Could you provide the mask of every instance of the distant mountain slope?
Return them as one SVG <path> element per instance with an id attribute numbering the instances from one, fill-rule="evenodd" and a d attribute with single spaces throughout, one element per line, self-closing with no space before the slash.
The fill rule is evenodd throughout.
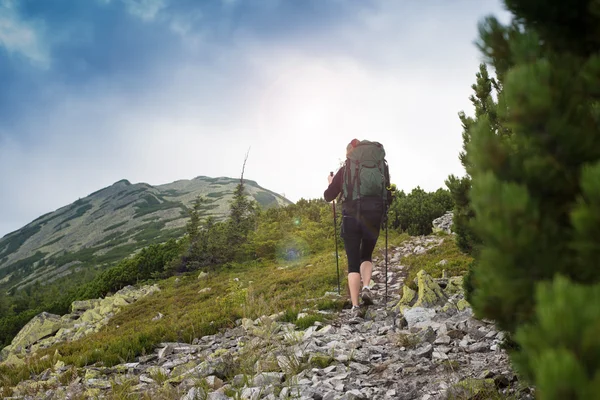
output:
<path id="1" fill-rule="evenodd" d="M 98 268 L 119 260 L 150 244 L 164 241 L 183 234 L 192 204 L 198 195 L 204 196 L 208 201 L 203 207 L 204 214 L 214 216 L 218 219 L 225 217 L 229 208 L 229 202 L 239 179 L 223 178 L 212 178 L 201 176 L 190 180 L 180 180 L 169 184 L 154 186 L 143 183 L 132 184 L 126 180 L 119 181 L 69 205 L 42 216 L 20 229 L 7 235 L 0 239 L 0 289 L 9 289 L 13 287 L 22 287 L 37 281 L 47 282 L 86 268 Z M 265 208 L 282 206 L 292 203 L 283 197 L 259 186 L 255 181 L 245 180 L 246 192 Z"/>

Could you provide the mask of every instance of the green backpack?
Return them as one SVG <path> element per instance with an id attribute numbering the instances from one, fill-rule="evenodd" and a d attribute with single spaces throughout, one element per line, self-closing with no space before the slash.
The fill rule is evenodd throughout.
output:
<path id="1" fill-rule="evenodd" d="M 341 202 L 355 202 L 357 211 L 360 212 L 361 206 L 361 200 L 378 198 L 382 200 L 383 210 L 387 210 L 387 187 L 389 180 L 389 175 L 387 163 L 385 159 L 385 151 L 383 145 L 377 142 L 354 140 L 351 144 L 352 148 L 348 151 L 343 174 L 344 179 L 342 187 Z"/>

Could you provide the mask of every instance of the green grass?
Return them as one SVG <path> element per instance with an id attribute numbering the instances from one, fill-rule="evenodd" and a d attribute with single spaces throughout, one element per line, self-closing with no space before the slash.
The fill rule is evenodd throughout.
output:
<path id="1" fill-rule="evenodd" d="M 317 309 L 323 311 L 327 310 L 340 311 L 343 309 L 345 303 L 346 302 L 341 299 L 333 299 L 326 298 L 319 300 L 317 303 Z"/>
<path id="2" fill-rule="evenodd" d="M 447 276 L 457 276 L 464 275 L 468 269 L 468 265 L 472 262 L 472 258 L 459 250 L 456 244 L 453 236 L 445 234 L 438 234 L 436 235 L 444 239 L 442 244 L 432 248 L 422 255 L 413 255 L 402 258 L 401 263 L 408 267 L 408 275 L 405 281 L 410 286 L 414 288 L 413 281 L 420 270 L 424 270 L 434 278 L 440 278 L 444 269 L 446 272 Z M 444 265 L 438 265 L 443 260 L 448 262 Z"/>
<path id="3" fill-rule="evenodd" d="M 132 361 L 138 356 L 152 353 L 159 343 L 173 341 L 191 343 L 194 338 L 216 333 L 223 329 L 234 326 L 239 317 L 254 319 L 284 311 L 283 321 L 294 323 L 298 329 L 305 329 L 326 318 L 316 310 L 341 310 L 346 299 L 346 261 L 340 246 L 340 268 L 342 297 L 332 299 L 322 295 L 337 290 L 337 279 L 335 259 L 332 255 L 333 249 L 327 249 L 320 254 L 287 263 L 288 269 L 278 269 L 279 263 L 269 261 L 262 263 L 256 261 L 219 267 L 202 280 L 197 280 L 198 272 L 170 278 L 159 282 L 160 292 L 136 302 L 115 316 L 101 331 L 74 342 L 63 343 L 41 351 L 23 367 L 9 369 L 0 367 L 0 394 L 9 392 L 10 387 L 34 373 L 42 373 L 49 365 L 39 359 L 47 354 L 51 358 L 57 350 L 61 360 L 77 367 L 94 364 L 109 366 Z M 445 268 L 450 275 L 463 272 L 470 259 L 460 253 L 449 236 L 444 236 L 444 244 L 422 255 L 405 258 L 402 262 L 409 266 L 411 275 L 423 268 L 438 277 L 442 268 L 436 265 L 441 259 L 449 260 Z M 409 236 L 390 231 L 388 241 L 390 247 L 401 245 Z M 121 257 L 129 249 L 123 248 L 104 257 L 111 258 Z M 311 310 L 306 317 L 298 319 L 298 311 L 307 308 Z M 87 249 L 78 256 L 87 256 L 89 261 L 93 249 Z M 377 244 L 383 247 L 386 238 L 382 233 Z M 163 318 L 157 321 L 151 321 L 159 313 L 164 314 Z M 68 254 L 62 260 L 75 258 L 76 254 Z M 212 291 L 198 293 L 208 286 Z M 377 249 L 378 257 L 384 251 Z M 97 263 L 101 257 L 94 257 Z"/>
<path id="4" fill-rule="evenodd" d="M 281 319 L 282 322 L 294 323 L 297 319 L 298 315 L 298 311 L 295 309 L 286 309 Z"/>
<path id="5" fill-rule="evenodd" d="M 396 231 L 390 229 L 388 232 L 388 247 L 397 247 L 402 245 L 407 240 L 411 239 L 411 236 L 406 233 L 400 233 Z M 386 231 L 382 230 L 378 240 L 377 247 L 383 249 L 385 248 L 385 232 Z"/>
<path id="6" fill-rule="evenodd" d="M 391 258 L 391 251 L 394 247 L 398 247 L 404 242 L 412 238 L 406 233 L 400 233 L 389 228 L 387 241 L 388 245 L 388 257 Z M 373 255 L 374 258 L 385 259 L 385 245 L 386 243 L 385 230 L 381 230 Z M 338 237 L 339 242 L 338 246 L 338 250 L 342 256 L 340 259 L 340 272 L 344 274 L 347 270 L 343 269 L 347 266 L 345 257 L 343 241 Z"/>
<path id="7" fill-rule="evenodd" d="M 79 367 L 96 363 L 106 366 L 110 366 L 133 360 L 140 355 L 152 353 L 160 342 L 173 341 L 191 343 L 194 338 L 215 333 L 221 329 L 234 326 L 237 319 L 244 317 L 253 319 L 281 311 L 297 315 L 294 310 L 307 306 L 307 300 L 322 296 L 325 292 L 333 290 L 336 285 L 335 261 L 329 256 L 316 256 L 291 265 L 287 270 L 278 270 L 274 263 L 260 265 L 255 262 L 246 264 L 235 265 L 212 272 L 204 280 L 197 280 L 197 273 L 180 276 L 178 282 L 174 277 L 160 282 L 161 292 L 143 299 L 126 308 L 112 319 L 101 331 L 75 342 L 65 343 L 41 351 L 29 363 L 34 366 L 45 353 L 52 356 L 57 349 L 66 364 Z M 23 380 L 30 371 L 36 371 L 40 368 L 23 367 L 12 370 L 0 370 L 5 385 Z M 311 314 L 307 317 L 292 321 L 303 329 L 324 318 L 318 314 Z M 150 322 L 159 311 L 165 316 L 161 320 Z M 198 293 L 204 287 L 212 287 L 209 293 Z M 314 266 L 308 269 L 303 267 L 309 262 Z M 316 310 L 317 304 L 313 302 L 312 307 Z"/>
<path id="8" fill-rule="evenodd" d="M 483 379 L 467 378 L 453 386 L 448 396 L 448 400 L 467 400 L 476 399 L 499 400 L 516 400 L 520 397 L 517 395 L 506 395 L 499 392 L 495 386 L 493 379 Z"/>
<path id="9" fill-rule="evenodd" d="M 295 322 L 296 327 L 300 330 L 304 330 L 314 325 L 315 322 L 320 321 L 318 322 L 323 322 L 325 319 L 323 315 L 319 314 L 310 314 L 305 317 L 301 318 L 298 318 Z"/>
<path id="10" fill-rule="evenodd" d="M 310 360 L 310 364 L 314 367 L 323 369 L 328 367 L 335 360 L 330 355 L 326 354 L 315 354 L 311 356 Z"/>

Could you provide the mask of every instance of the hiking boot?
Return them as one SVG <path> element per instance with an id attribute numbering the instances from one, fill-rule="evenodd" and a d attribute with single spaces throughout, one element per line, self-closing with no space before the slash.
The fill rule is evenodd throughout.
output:
<path id="1" fill-rule="evenodd" d="M 361 298 L 363 302 L 364 305 L 372 305 L 373 303 L 372 294 L 370 288 L 364 286 L 361 292 Z"/>
<path id="2" fill-rule="evenodd" d="M 360 307 L 358 306 L 353 306 L 350 312 L 349 318 L 348 322 L 351 324 L 359 324 L 362 320 Z"/>

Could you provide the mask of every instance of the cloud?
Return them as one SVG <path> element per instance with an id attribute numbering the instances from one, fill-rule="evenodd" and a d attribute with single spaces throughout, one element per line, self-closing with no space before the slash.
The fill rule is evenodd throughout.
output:
<path id="1" fill-rule="evenodd" d="M 402 69 L 384 72 L 368 63 L 341 57 L 318 58 L 288 54 L 279 50 L 280 62 L 273 65 L 273 58 L 266 54 L 263 60 L 266 73 L 273 77 L 252 109 L 255 127 L 253 147 L 255 157 L 268 159 L 268 163 L 257 163 L 248 169 L 261 177 L 260 183 L 273 190 L 284 192 L 292 199 L 320 197 L 324 189 L 325 175 L 328 171 L 337 169 L 339 161 L 344 157 L 345 145 L 353 138 L 378 140 L 386 146 L 393 179 L 402 189 L 409 190 L 418 185 L 432 191 L 442 186 L 446 176 L 451 173 L 463 174 L 457 156 L 461 144 L 460 125 L 456 112 L 468 105 L 469 80 L 451 81 L 446 75 L 410 74 L 410 66 L 404 74 Z"/>
<path id="2" fill-rule="evenodd" d="M 40 216 L 123 178 L 156 185 L 197 176 L 239 176 L 245 151 L 251 146 L 245 177 L 292 199 L 320 197 L 326 185 L 325 174 L 337 167 L 348 141 L 354 137 L 380 140 L 386 147 L 393 180 L 406 191 L 418 185 L 432 191 L 440 187 L 449 173 L 463 174 L 457 155 L 462 144 L 457 111 L 470 109 L 468 98 L 480 58 L 472 43 L 477 34 L 477 19 L 499 7 L 495 2 L 456 1 L 452 5 L 436 0 L 425 6 L 407 2 L 368 1 L 242 2 L 227 5 L 221 0 L 201 2 L 184 0 L 134 3 L 141 8 L 133 13 L 124 0 L 69 7 L 54 13 L 49 5 L 35 10 L 37 16 L 44 15 L 45 30 L 61 40 L 52 43 L 52 67 L 40 74 L 23 73 L 21 69 L 0 64 L 0 85 L 13 87 L 0 93 L 0 170 L 12 172 L 0 174 L 0 191 L 9 194 L 0 198 L 0 210 L 10 210 L 0 216 L 0 235 Z"/>
<path id="3" fill-rule="evenodd" d="M 16 2 L 12 0 L 2 0 L 0 3 L 0 45 L 6 49 L 10 54 L 19 54 L 27 59 L 33 64 L 41 68 L 48 68 L 50 64 L 50 60 L 49 51 L 42 41 L 43 33 L 43 24 L 39 22 L 29 21 L 23 20 L 19 15 L 16 8 Z"/>
<path id="4" fill-rule="evenodd" d="M 159 12 L 166 7 L 165 0 L 122 0 L 124 3 L 129 13 L 140 18 L 145 21 L 150 21 L 154 20 Z"/>
<path id="5" fill-rule="evenodd" d="M 229 7 L 233 7 L 239 4 L 240 2 L 240 0 L 221 0 L 224 6 Z"/>
<path id="6" fill-rule="evenodd" d="M 255 166 L 260 183 L 273 190 L 286 193 L 291 199 L 321 197 L 326 173 L 336 168 L 344 153 L 345 145 L 354 137 L 381 141 L 386 147 L 393 180 L 405 191 L 418 186 L 432 191 L 444 186 L 444 181 L 449 174 L 461 175 L 465 173 L 457 158 L 462 145 L 461 126 L 457 114 L 460 110 L 472 111 L 468 99 L 480 59 L 473 45 L 477 32 L 477 20 L 488 13 L 497 11 L 492 3 L 466 11 L 464 6 L 469 2 L 457 2 L 462 5 L 435 2 L 437 9 L 427 13 L 422 7 L 403 7 L 407 3 L 381 1 L 370 8 L 359 8 L 342 24 L 332 26 L 330 31 L 292 47 L 276 42 L 264 47 L 248 39 L 244 46 L 253 69 L 265 85 L 253 108 L 256 127 L 254 152 L 260 151 L 259 158 L 268 154 L 269 164 L 279 166 L 271 169 L 263 162 Z"/>

